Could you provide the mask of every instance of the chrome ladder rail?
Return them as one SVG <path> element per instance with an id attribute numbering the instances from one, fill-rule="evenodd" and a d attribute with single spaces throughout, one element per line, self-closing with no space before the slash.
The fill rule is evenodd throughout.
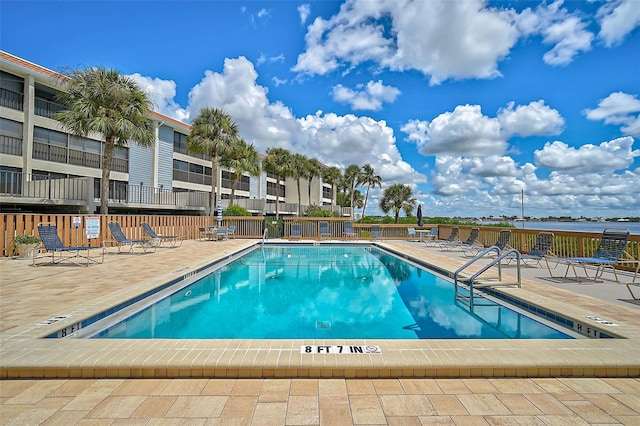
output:
<path id="1" fill-rule="evenodd" d="M 472 301 L 474 293 L 474 288 L 506 286 L 511 286 L 516 285 L 521 288 L 520 254 L 517 250 L 513 249 L 502 251 L 495 245 L 484 250 L 472 259 L 459 268 L 454 273 L 454 280 L 456 299 L 464 297 L 459 292 L 460 283 L 465 282 L 468 287 L 469 297 Z M 514 283 L 502 281 L 502 260 L 513 255 L 516 259 L 516 267 L 517 281 Z M 462 278 L 461 273 L 466 269 L 483 258 L 495 251 L 497 255 L 495 259 L 485 265 L 479 270 L 467 278 Z M 498 275 L 497 280 L 481 282 L 478 281 L 479 276 L 497 264 L 498 270 Z"/>

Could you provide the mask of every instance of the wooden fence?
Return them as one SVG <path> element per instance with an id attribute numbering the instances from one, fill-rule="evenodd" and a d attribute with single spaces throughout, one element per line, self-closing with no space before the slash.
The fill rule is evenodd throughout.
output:
<path id="1" fill-rule="evenodd" d="M 32 234 L 37 235 L 37 224 L 45 222 L 57 224 L 60 237 L 65 245 L 100 246 L 104 240 L 109 239 L 107 223 L 111 221 L 118 221 L 126 235 L 133 239 L 145 237 L 140 224 L 147 221 L 158 234 L 179 235 L 184 239 L 198 239 L 200 235 L 199 228 L 210 226 L 217 223 L 215 218 L 200 216 L 117 215 L 113 215 L 21 214 L 1 214 L 0 219 L 0 247 L 3 251 L 3 256 L 10 256 L 13 251 L 13 239 L 15 235 Z M 222 222 L 223 226 L 236 225 L 235 238 L 261 239 L 265 225 L 270 229 L 270 238 L 289 238 L 292 223 L 300 223 L 302 232 L 301 240 L 320 240 L 320 222 L 328 222 L 332 240 L 344 240 L 344 223 L 350 220 L 342 218 L 308 218 L 286 217 L 280 222 L 275 223 L 262 217 L 225 217 Z M 562 231 L 549 231 L 555 234 L 552 250 L 559 257 L 579 257 L 590 256 L 595 251 L 602 233 Z M 398 224 L 381 224 L 381 240 L 407 240 L 409 227 L 418 230 L 426 230 L 437 226 L 440 239 L 446 239 L 454 225 L 433 225 L 427 224 L 419 229 L 416 225 Z M 510 245 L 522 253 L 527 253 L 533 245 L 540 230 L 512 228 Z M 479 241 L 486 246 L 492 246 L 496 241 L 499 233 L 503 228 L 480 226 Z M 84 226 L 86 217 L 98 217 L 100 221 L 100 238 L 87 240 Z M 640 259 L 640 235 L 634 234 L 629 237 L 630 242 L 627 251 L 636 259 Z M 353 223 L 353 229 L 360 239 L 370 239 L 372 224 L 361 224 Z M 459 226 L 459 239 L 465 240 L 474 226 Z M 81 226 L 74 229 L 73 222 L 74 217 L 80 217 Z"/>
<path id="2" fill-rule="evenodd" d="M 169 216 L 147 215 L 107 215 L 31 214 L 1 214 L 0 219 L 0 247 L 3 251 L 3 256 L 10 256 L 13 252 L 13 236 L 28 234 L 37 235 L 37 224 L 42 223 L 48 223 L 57 225 L 59 235 L 64 245 L 94 246 L 101 246 L 103 241 L 110 239 L 107 223 L 114 221 L 119 222 L 127 238 L 138 239 L 147 237 L 141 227 L 142 222 L 149 223 L 156 233 L 168 235 L 178 235 L 187 240 L 200 238 L 199 228 L 218 224 L 214 218 L 203 216 Z M 236 225 L 235 236 L 239 238 L 262 238 L 264 217 L 223 217 L 222 226 Z M 99 237 L 95 239 L 87 239 L 85 231 L 85 221 L 87 217 L 99 217 L 100 227 Z M 80 217 L 80 227 L 76 229 L 73 225 L 74 217 Z"/>

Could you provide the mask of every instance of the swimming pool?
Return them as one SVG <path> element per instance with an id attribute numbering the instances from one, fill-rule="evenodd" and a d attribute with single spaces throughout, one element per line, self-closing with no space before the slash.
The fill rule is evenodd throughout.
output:
<path id="1" fill-rule="evenodd" d="M 560 331 L 520 310 L 505 306 L 491 296 L 476 295 L 473 308 L 457 299 L 451 281 L 399 258 L 377 247 L 321 244 L 317 246 L 295 245 L 259 247 L 188 285 L 166 291 L 166 297 L 147 298 L 126 308 L 126 318 L 122 315 L 96 322 L 81 333 L 83 337 L 118 338 L 271 339 L 451 339 L 466 338 L 489 339 L 571 339 L 572 334 Z"/>

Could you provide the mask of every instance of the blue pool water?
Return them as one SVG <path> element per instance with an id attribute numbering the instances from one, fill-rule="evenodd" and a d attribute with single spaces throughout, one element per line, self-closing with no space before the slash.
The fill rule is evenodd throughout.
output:
<path id="1" fill-rule="evenodd" d="M 109 338 L 178 338 L 221 339 L 340 338 L 355 339 L 370 338 L 393 339 L 478 338 L 482 339 L 505 338 L 572 338 L 567 335 L 529 317 L 482 297 L 476 297 L 473 309 L 456 300 L 453 283 L 375 247 L 338 245 L 296 246 L 291 245 L 259 248 L 99 333 L 96 337 Z"/>

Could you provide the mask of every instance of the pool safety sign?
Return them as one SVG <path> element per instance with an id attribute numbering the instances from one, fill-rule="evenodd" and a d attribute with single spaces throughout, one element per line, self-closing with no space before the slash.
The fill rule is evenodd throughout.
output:
<path id="1" fill-rule="evenodd" d="M 86 217 L 85 222 L 86 220 L 86 233 L 87 239 L 94 239 L 99 238 L 100 234 L 100 217 Z"/>
<path id="2" fill-rule="evenodd" d="M 300 354 L 382 354 L 381 350 L 379 346 L 371 345 L 303 345 L 300 349 Z"/>

